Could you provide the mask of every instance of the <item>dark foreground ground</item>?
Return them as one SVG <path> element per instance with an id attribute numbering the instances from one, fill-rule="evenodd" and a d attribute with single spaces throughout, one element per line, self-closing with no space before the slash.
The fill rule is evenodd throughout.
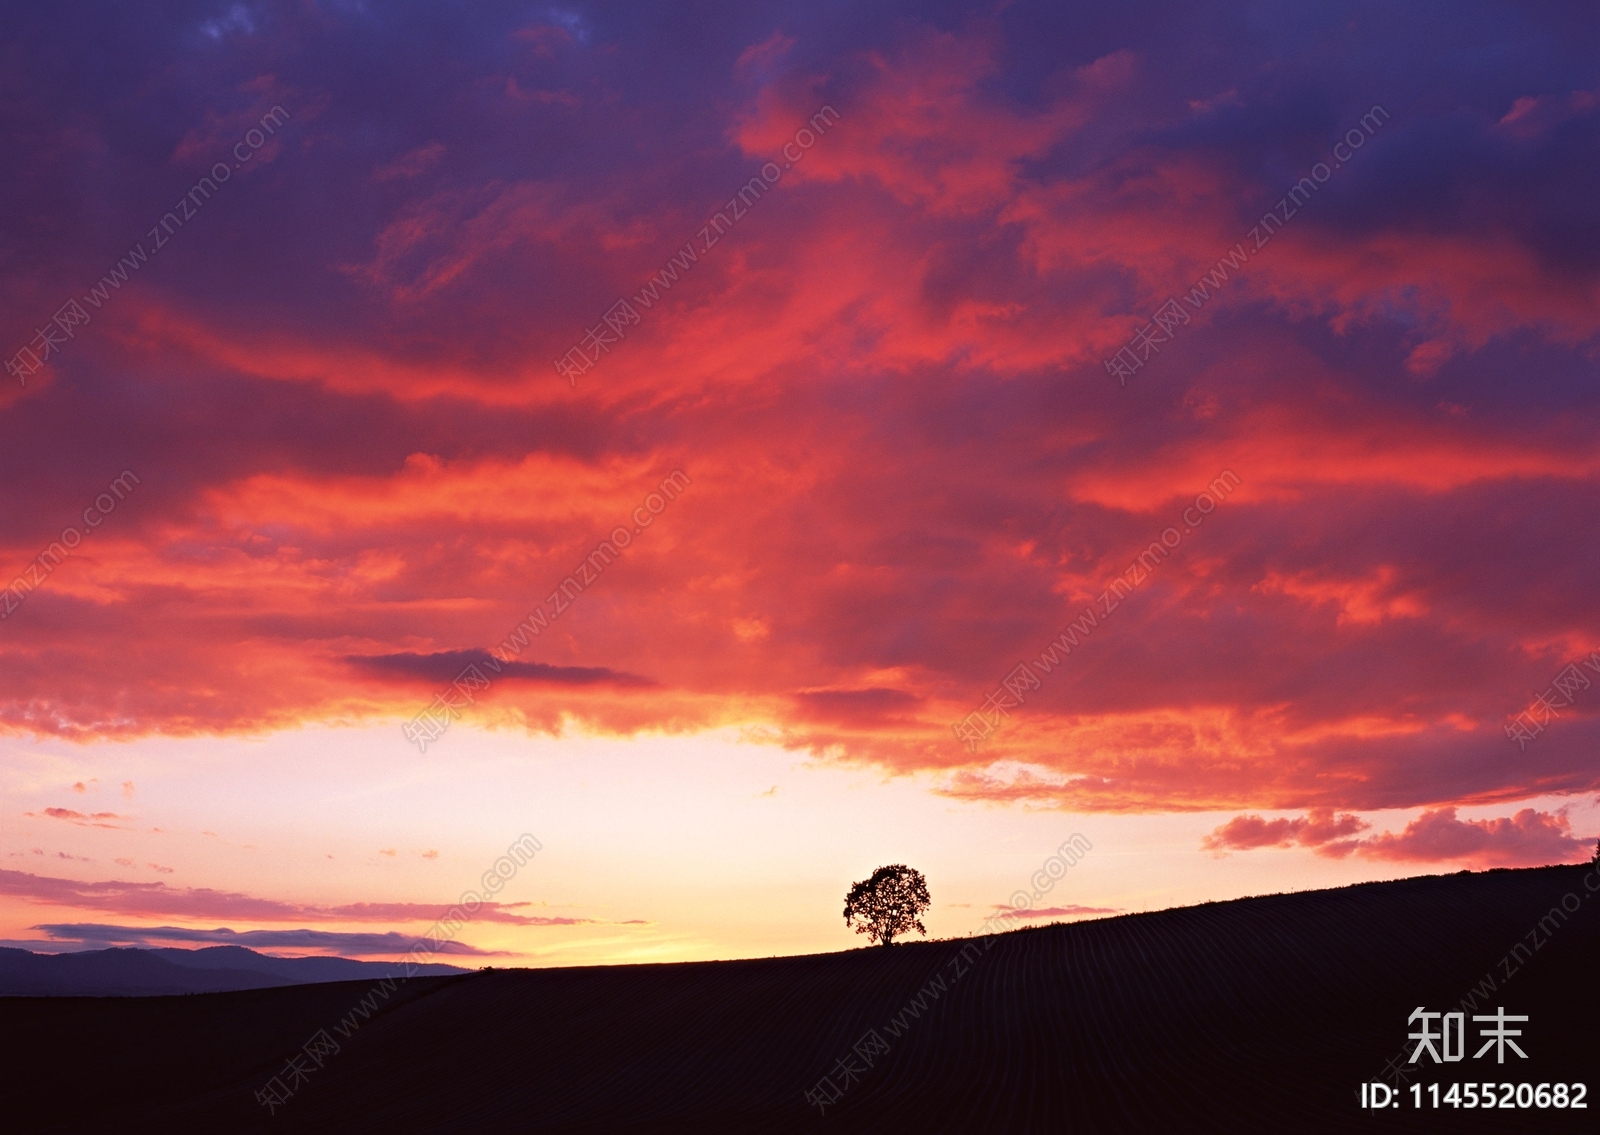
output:
<path id="1" fill-rule="evenodd" d="M 168 998 L 0 998 L 5 1131 L 364 1132 L 1196 1132 L 1590 1131 L 1600 1130 L 1600 900 L 1584 889 L 1585 867 L 1435 877 L 1257 899 L 1012 933 L 970 963 L 953 962 L 964 941 L 748 962 L 489 972 L 405 982 L 348 1038 L 330 1032 L 373 987 L 365 981 Z M 1520 1043 L 1530 1059 L 1473 1059 L 1482 1025 L 1470 1021 L 1465 1061 L 1425 1067 L 1420 1082 L 1588 1083 L 1588 1110 L 1412 1110 L 1409 1089 L 1403 1107 L 1372 1115 L 1357 1109 L 1357 1088 L 1406 1045 L 1407 1017 L 1417 1005 L 1446 1012 L 1477 989 L 1477 1012 L 1527 1014 Z M 270 1117 L 255 1092 L 276 1075 L 287 1088 L 286 1059 L 323 1027 L 338 1041 Z M 872 1029 L 889 1044 L 853 1077 L 835 1066 Z M 822 1116 L 803 1097 L 831 1070 L 838 1097 Z M 908 1002 L 934 978 L 946 989 L 891 1035 Z M 1566 920 L 1548 917 L 1567 894 L 1579 909 Z"/>

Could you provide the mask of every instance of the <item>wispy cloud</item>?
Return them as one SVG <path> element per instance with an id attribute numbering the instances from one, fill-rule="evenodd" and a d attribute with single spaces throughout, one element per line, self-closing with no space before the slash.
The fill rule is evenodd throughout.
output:
<path id="1" fill-rule="evenodd" d="M 433 652 L 428 654 L 404 652 L 372 656 L 354 655 L 345 657 L 350 664 L 374 673 L 435 683 L 447 682 L 456 677 L 469 665 L 483 665 L 493 658 L 486 649 Z M 636 687 L 655 685 L 647 678 L 603 667 L 561 666 L 532 662 L 503 662 L 493 659 L 499 670 L 498 678 L 562 686 L 584 686 L 602 684 Z"/>
<path id="2" fill-rule="evenodd" d="M 1122 913 L 1121 909 L 1071 904 L 1063 906 L 1036 908 L 1015 908 L 1001 904 L 994 907 L 996 915 L 1022 919 L 1071 918 L 1104 915 L 1112 915 Z"/>
<path id="3" fill-rule="evenodd" d="M 40 924 L 29 928 L 47 934 L 52 941 L 73 944 L 89 948 L 109 946 L 155 947 L 177 943 L 242 946 L 255 949 L 293 949 L 352 956 L 399 955 L 408 952 L 417 942 L 417 936 L 398 933 L 337 932 L 308 929 L 257 930 L 237 931 L 228 928 L 196 929 L 169 926 L 147 927 L 91 923 Z M 435 952 L 467 956 L 508 956 L 508 952 L 484 950 L 453 939 L 437 944 Z"/>
<path id="4" fill-rule="evenodd" d="M 37 813 L 31 812 L 23 813 L 27 816 L 35 818 L 44 817 L 66 821 L 79 825 L 106 828 L 118 828 L 124 826 L 105 822 L 111 820 L 126 819 L 126 817 L 110 812 L 85 813 L 72 809 L 57 807 L 47 807 Z"/>
<path id="5" fill-rule="evenodd" d="M 372 922 L 435 922 L 447 913 L 449 905 L 414 903 L 355 903 L 332 906 L 301 904 L 206 888 L 175 888 L 161 882 L 106 881 L 89 883 L 0 869 L 0 894 L 48 904 L 134 915 L 245 919 L 261 921 Z M 597 924 L 602 920 L 574 917 L 527 915 L 516 912 L 532 904 L 484 901 L 473 920 L 531 927 Z"/>

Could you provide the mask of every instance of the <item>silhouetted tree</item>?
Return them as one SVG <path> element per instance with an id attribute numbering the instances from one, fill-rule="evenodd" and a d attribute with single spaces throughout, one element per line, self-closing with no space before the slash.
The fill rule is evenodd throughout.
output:
<path id="1" fill-rule="evenodd" d="M 844 916 L 847 926 L 856 921 L 855 932 L 869 934 L 873 940 L 887 946 L 899 935 L 914 929 L 925 935 L 926 931 L 919 916 L 931 905 L 925 877 L 921 873 L 904 865 L 897 864 L 878 868 L 869 879 L 854 884 L 845 898 Z"/>
<path id="2" fill-rule="evenodd" d="M 1591 862 L 1600 867 L 1600 840 L 1597 840 L 1596 849 Z"/>

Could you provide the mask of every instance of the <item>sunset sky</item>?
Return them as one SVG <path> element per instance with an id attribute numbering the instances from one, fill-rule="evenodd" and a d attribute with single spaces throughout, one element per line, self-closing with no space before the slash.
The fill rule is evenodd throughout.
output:
<path id="1" fill-rule="evenodd" d="M 842 895 L 883 863 L 908 862 L 929 877 L 931 935 L 974 931 L 1075 831 L 1094 845 L 1032 914 L 1065 919 L 1402 875 L 1586 860 L 1600 831 L 1600 392 L 1600 24 L 1587 4 L 736 5 L 295 3 L 19 6 L 0 17 L 3 236 L 0 240 L 0 558 L 0 943 L 44 949 L 235 942 L 282 954 L 400 955 L 525 832 L 543 848 L 457 935 L 441 962 L 540 965 L 752 956 L 853 948 Z"/>

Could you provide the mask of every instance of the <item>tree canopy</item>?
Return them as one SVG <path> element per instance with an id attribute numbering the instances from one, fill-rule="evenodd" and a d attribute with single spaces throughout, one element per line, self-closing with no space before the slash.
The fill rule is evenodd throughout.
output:
<path id="1" fill-rule="evenodd" d="M 847 925 L 853 924 L 857 933 L 866 933 L 876 942 L 886 946 L 897 936 L 912 930 L 927 934 L 920 916 L 931 904 L 925 876 L 902 863 L 878 868 L 869 879 L 854 884 L 845 898 L 844 917 Z"/>

